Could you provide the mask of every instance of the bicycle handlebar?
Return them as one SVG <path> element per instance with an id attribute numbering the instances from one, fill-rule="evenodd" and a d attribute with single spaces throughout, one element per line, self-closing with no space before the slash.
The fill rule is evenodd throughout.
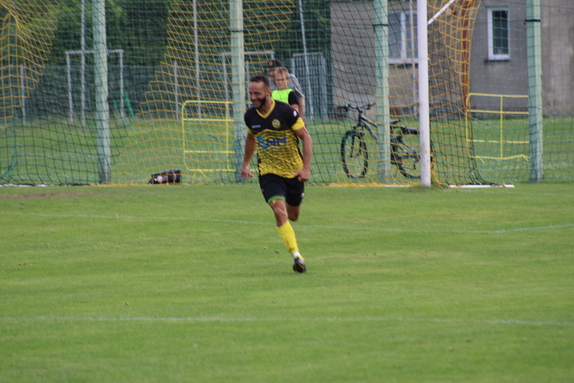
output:
<path id="1" fill-rule="evenodd" d="M 348 104 L 347 104 L 341 107 L 347 112 L 351 109 L 357 110 L 359 113 L 359 118 L 361 118 L 360 116 L 363 114 L 364 110 L 370 110 L 372 106 L 373 106 L 377 105 L 374 103 L 369 103 L 361 106 Z M 400 122 L 400 119 L 394 119 L 390 121 L 390 125 L 394 125 Z"/>
<path id="2" fill-rule="evenodd" d="M 361 106 L 348 104 L 344 105 L 344 109 L 347 111 L 350 109 L 354 109 L 360 112 L 363 112 L 363 110 L 370 110 L 372 106 L 377 105 L 373 103 L 369 103 Z"/>

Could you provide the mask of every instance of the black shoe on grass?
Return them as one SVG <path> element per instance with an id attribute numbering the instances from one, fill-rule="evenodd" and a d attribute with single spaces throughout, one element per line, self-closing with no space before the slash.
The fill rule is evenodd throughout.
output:
<path id="1" fill-rule="evenodd" d="M 306 271 L 306 266 L 303 257 L 299 256 L 294 261 L 293 270 L 298 273 L 305 273 Z"/>

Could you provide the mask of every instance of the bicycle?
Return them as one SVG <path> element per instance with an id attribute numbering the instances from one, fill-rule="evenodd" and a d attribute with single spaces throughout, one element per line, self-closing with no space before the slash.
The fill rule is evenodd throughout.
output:
<path id="1" fill-rule="evenodd" d="M 343 137 L 341 142 L 340 151 L 341 160 L 344 172 L 350 178 L 362 178 L 366 176 L 368 170 L 369 164 L 367 143 L 364 136 L 368 133 L 376 143 L 380 141 L 375 132 L 377 129 L 377 124 L 367 118 L 364 114 L 365 110 L 370 110 L 374 104 L 368 104 L 360 106 L 355 106 L 348 104 L 340 108 L 347 112 L 351 109 L 357 110 L 358 114 L 356 125 L 346 132 Z M 390 155 L 391 163 L 398 168 L 399 172 L 407 179 L 420 179 L 421 176 L 411 173 L 417 169 L 417 165 L 420 161 L 420 156 L 414 148 L 404 142 L 404 136 L 414 135 L 419 136 L 419 129 L 397 125 L 401 121 L 396 119 L 390 121 L 390 147 L 391 151 Z"/>

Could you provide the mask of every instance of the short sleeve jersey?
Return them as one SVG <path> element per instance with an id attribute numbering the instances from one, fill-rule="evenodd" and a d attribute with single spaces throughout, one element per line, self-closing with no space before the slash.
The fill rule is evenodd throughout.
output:
<path id="1" fill-rule="evenodd" d="M 259 175 L 272 174 L 287 178 L 294 178 L 293 174 L 303 167 L 303 162 L 301 153 L 298 144 L 299 140 L 294 132 L 305 127 L 303 120 L 299 115 L 289 104 L 279 101 L 273 101 L 273 105 L 267 115 L 261 115 L 257 109 L 252 107 L 245 112 L 244 119 L 250 133 L 254 135 L 257 145 Z"/>
<path id="2" fill-rule="evenodd" d="M 296 76 L 290 73 L 289 76 L 289 86 L 295 93 L 298 99 L 305 98 L 304 94 L 302 92 L 302 88 Z M 278 89 L 275 83 L 272 78 L 269 78 L 270 86 L 271 89 L 274 90 Z"/>
<path id="3" fill-rule="evenodd" d="M 288 88 L 289 89 L 281 90 L 273 90 L 271 97 L 275 100 L 277 100 L 285 102 L 289 104 L 290 105 L 298 105 L 298 99 L 295 93 L 292 89 Z"/>

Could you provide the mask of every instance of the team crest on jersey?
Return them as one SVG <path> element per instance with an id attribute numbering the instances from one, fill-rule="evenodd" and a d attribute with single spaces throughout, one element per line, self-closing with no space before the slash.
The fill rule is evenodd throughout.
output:
<path id="1" fill-rule="evenodd" d="M 273 128 L 278 129 L 280 126 L 281 125 L 279 120 L 275 119 L 274 119 L 271 124 L 272 124 Z"/>

